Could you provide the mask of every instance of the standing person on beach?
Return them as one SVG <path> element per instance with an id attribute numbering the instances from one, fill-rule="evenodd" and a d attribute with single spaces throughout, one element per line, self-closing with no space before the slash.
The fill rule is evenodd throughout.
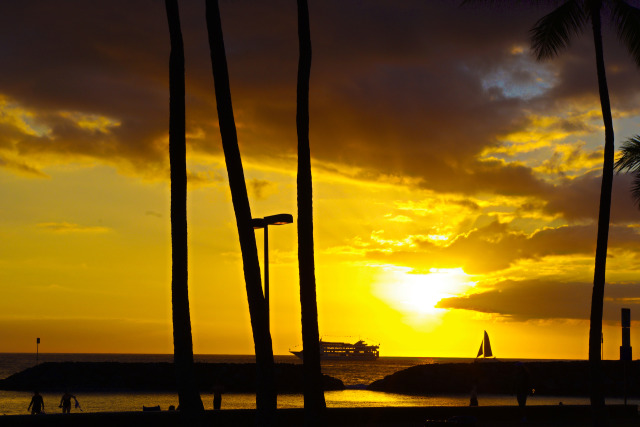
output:
<path id="1" fill-rule="evenodd" d="M 474 383 L 471 390 L 470 401 L 470 406 L 472 406 L 477 407 L 478 405 L 477 388 L 477 385 Z"/>
<path id="2" fill-rule="evenodd" d="M 28 411 L 31 410 L 31 415 L 37 414 L 44 413 L 44 404 L 42 396 L 40 395 L 38 391 L 35 391 L 30 403 L 28 407 Z"/>
<path id="3" fill-rule="evenodd" d="M 213 399 L 213 409 L 216 410 L 220 410 L 221 408 L 223 386 L 219 385 L 215 385 L 213 389 L 214 396 Z"/>
<path id="4" fill-rule="evenodd" d="M 518 404 L 519 405 L 522 419 L 523 422 L 526 421 L 525 409 L 527 398 L 531 391 L 531 387 L 530 376 L 528 371 L 525 366 L 522 362 L 516 362 L 515 388 L 516 396 Z"/>
<path id="5" fill-rule="evenodd" d="M 59 407 L 62 408 L 62 413 L 70 413 L 71 409 L 71 398 L 72 400 L 72 397 L 77 404 L 77 400 L 75 396 L 70 394 L 67 390 L 65 392 L 61 398 L 60 404 Z"/>

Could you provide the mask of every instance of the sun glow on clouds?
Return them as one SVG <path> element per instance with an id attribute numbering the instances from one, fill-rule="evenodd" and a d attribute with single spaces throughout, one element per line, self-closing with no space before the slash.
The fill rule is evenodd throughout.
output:
<path id="1" fill-rule="evenodd" d="M 462 268 L 430 268 L 427 274 L 414 273 L 410 267 L 386 266 L 384 278 L 378 286 L 378 292 L 381 298 L 388 302 L 395 309 L 411 316 L 416 315 L 437 315 L 444 314 L 446 310 L 435 307 L 441 299 L 462 295 L 475 285 L 470 276 L 465 273 Z"/>
<path id="2" fill-rule="evenodd" d="M 388 239 L 383 238 L 384 230 L 379 230 L 371 232 L 371 240 L 381 247 L 382 247 L 382 251 L 388 252 L 392 252 L 394 248 L 411 247 L 415 247 L 417 240 L 422 236 L 409 236 L 405 238 L 400 240 Z"/>
<path id="3" fill-rule="evenodd" d="M 71 121 L 81 129 L 93 132 L 98 132 L 106 134 L 110 132 L 112 128 L 121 126 L 121 122 L 117 120 L 96 114 L 89 114 L 81 112 L 72 112 L 66 111 L 60 113 L 60 116 Z"/>
<path id="4" fill-rule="evenodd" d="M 12 102 L 6 97 L 0 94 L 0 124 L 4 124 L 12 126 L 27 135 L 39 137 L 47 136 L 51 133 L 51 129 L 47 126 L 37 121 L 34 113 Z"/>
<path id="5" fill-rule="evenodd" d="M 598 109 L 591 105 L 567 105 L 567 112 L 554 116 L 532 114 L 528 116 L 527 124 L 520 129 L 499 137 L 500 145 L 486 147 L 480 155 L 478 160 L 500 162 L 504 165 L 521 165 L 532 169 L 539 179 L 552 183 L 568 178 L 575 178 L 600 167 L 602 159 L 601 146 L 592 140 L 594 135 L 600 133 L 599 120 L 601 120 Z"/>
<path id="6" fill-rule="evenodd" d="M 570 136 L 574 137 L 588 134 L 598 130 L 599 112 L 594 104 L 586 108 L 582 105 L 567 105 L 569 111 L 561 115 L 554 115 L 550 116 L 533 114 L 529 114 L 527 124 L 522 128 L 501 137 L 502 146 L 489 148 L 495 153 L 503 153 L 511 156 L 535 150 L 546 145 L 554 144 L 565 139 Z"/>

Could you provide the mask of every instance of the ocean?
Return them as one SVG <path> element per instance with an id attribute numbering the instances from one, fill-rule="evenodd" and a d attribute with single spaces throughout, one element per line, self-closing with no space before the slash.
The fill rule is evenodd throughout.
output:
<path id="1" fill-rule="evenodd" d="M 322 373 L 338 378 L 344 382 L 346 390 L 325 392 L 327 407 L 434 406 L 468 406 L 470 395 L 406 395 L 365 390 L 366 385 L 393 373 L 418 364 L 468 362 L 474 359 L 450 358 L 380 357 L 377 361 L 369 362 L 322 361 Z M 76 393 L 82 412 L 140 411 L 143 406 L 160 406 L 164 411 L 171 405 L 177 406 L 178 400 L 176 393 L 129 392 L 105 393 Z M 67 361 L 88 362 L 172 362 L 173 355 L 107 354 L 40 354 L 37 362 L 63 362 Z M 37 357 L 33 354 L 0 353 L 0 380 L 35 365 Z M 0 391 L 0 415 L 26 414 L 32 392 Z M 247 393 L 223 394 L 222 409 L 255 409 L 255 394 Z M 527 402 L 532 405 L 583 404 L 589 404 L 589 398 L 583 397 L 533 396 Z M 196 362 L 215 363 L 252 363 L 255 356 L 244 355 L 195 355 Z M 478 397 L 480 405 L 486 406 L 501 405 L 517 405 L 515 397 L 508 395 L 480 395 Z M 280 394 L 278 398 L 278 408 L 303 408 L 302 394 Z M 62 411 L 58 407 L 61 395 L 42 392 L 46 412 L 54 413 Z M 275 356 L 276 363 L 302 363 L 296 356 Z M 206 409 L 213 409 L 213 393 L 203 392 L 201 396 Z M 623 403 L 621 399 L 608 399 L 607 403 Z M 640 401 L 630 400 L 630 404 L 639 404 Z"/>

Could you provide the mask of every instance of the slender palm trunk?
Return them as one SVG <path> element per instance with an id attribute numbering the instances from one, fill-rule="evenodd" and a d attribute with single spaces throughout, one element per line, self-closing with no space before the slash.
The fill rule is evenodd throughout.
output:
<path id="1" fill-rule="evenodd" d="M 605 130 L 605 138 L 603 171 L 601 188 L 596 252 L 590 323 L 589 346 L 589 358 L 591 370 L 591 402 L 594 418 L 594 426 L 607 426 L 606 414 L 604 404 L 603 380 L 600 351 L 601 347 L 602 325 L 607 250 L 614 166 L 614 135 L 611 110 L 605 70 L 601 32 L 601 2 L 594 2 L 591 16 L 595 49 L 598 81 L 601 106 Z"/>
<path id="2" fill-rule="evenodd" d="M 257 384 L 256 403 L 258 414 L 256 420 L 258 425 L 273 425 L 277 404 L 277 397 L 275 387 L 274 360 L 265 299 L 262 290 L 259 261 L 254 231 L 252 225 L 252 219 L 241 158 L 238 143 L 232 104 L 227 64 L 219 8 L 217 0 L 206 0 L 206 17 L 219 124 L 221 137 L 240 242 L 248 302 L 255 349 L 257 370 Z"/>
<path id="3" fill-rule="evenodd" d="M 169 144 L 171 179 L 171 227 L 172 249 L 172 296 L 173 318 L 174 359 L 178 388 L 180 409 L 186 413 L 196 414 L 204 409 L 195 381 L 188 289 L 188 253 L 187 230 L 187 185 L 186 166 L 184 53 L 177 0 L 166 0 L 165 4 L 169 26 L 171 47 L 169 70 L 170 74 L 170 111 Z"/>
<path id="4" fill-rule="evenodd" d="M 312 51 L 311 46 L 309 16 L 307 0 L 298 0 L 298 20 L 299 58 L 297 92 L 297 112 L 296 119 L 298 138 L 298 170 L 297 181 L 298 215 L 298 249 L 302 329 L 304 357 L 303 361 L 305 426 L 316 426 L 323 425 L 326 406 L 323 390 L 320 356 L 314 256 L 312 192 L 312 182 L 309 135 L 309 86 Z"/>

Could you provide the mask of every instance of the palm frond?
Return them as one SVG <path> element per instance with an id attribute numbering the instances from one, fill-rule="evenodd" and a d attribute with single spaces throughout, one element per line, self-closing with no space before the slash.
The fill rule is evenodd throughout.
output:
<path id="1" fill-rule="evenodd" d="M 636 205 L 640 206 L 640 135 L 636 135 L 623 143 L 621 147 L 621 152 L 622 154 L 616 162 L 614 167 L 617 171 L 619 173 L 626 170 L 635 174 L 630 191 Z"/>
<path id="2" fill-rule="evenodd" d="M 612 15 L 620 40 L 624 43 L 635 62 L 640 68 L 640 9 L 632 6 L 623 0 L 614 0 L 611 5 Z"/>
<path id="3" fill-rule="evenodd" d="M 618 173 L 626 171 L 631 172 L 636 172 L 640 171 L 640 135 L 637 135 L 625 141 L 621 146 L 621 152 L 622 154 L 616 162 L 614 166 Z"/>
<path id="4" fill-rule="evenodd" d="M 572 35 L 580 33 L 586 20 L 586 15 L 579 1 L 573 0 L 569 0 L 554 10 L 537 21 L 531 31 L 531 46 L 538 60 L 542 60 L 556 56 L 560 51 L 569 45 Z"/>
<path id="5" fill-rule="evenodd" d="M 631 189 L 631 194 L 633 198 L 636 205 L 640 208 L 640 173 L 636 171 Z"/>

